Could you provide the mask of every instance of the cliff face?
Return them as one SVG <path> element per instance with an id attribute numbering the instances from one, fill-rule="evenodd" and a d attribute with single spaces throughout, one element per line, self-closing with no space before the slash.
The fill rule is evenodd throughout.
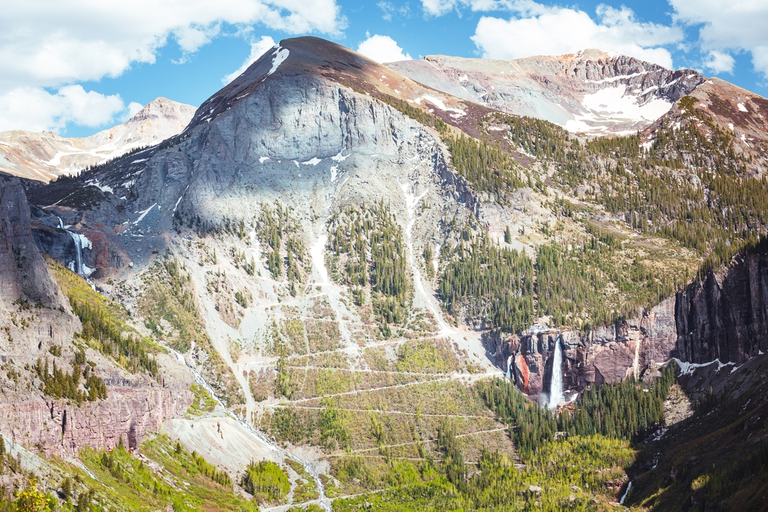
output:
<path id="1" fill-rule="evenodd" d="M 723 363 L 731 362 L 741 364 L 761 351 L 768 351 L 768 251 L 764 248 L 746 255 L 737 256 L 727 270 L 719 273 L 709 273 L 702 282 L 691 285 L 687 290 L 678 293 L 675 311 L 677 342 L 677 350 L 682 360 L 698 363 L 703 363 L 718 359 Z"/>
<path id="2" fill-rule="evenodd" d="M 662 362 L 674 357 L 686 362 L 705 363 L 718 359 L 722 362 L 740 364 L 768 349 L 768 251 L 763 247 L 748 253 L 737 256 L 728 268 L 716 273 L 711 271 L 700 283 L 695 283 L 637 318 L 598 328 L 586 335 L 576 332 L 549 332 L 506 337 L 495 334 L 489 337 L 489 350 L 497 366 L 506 369 L 511 355 L 511 375 L 520 389 L 531 395 L 548 392 L 552 374 L 552 356 L 557 338 L 562 339 L 564 383 L 566 389 L 581 389 L 591 383 L 599 384 L 617 382 L 632 375 L 639 376 L 651 362 Z"/>
<path id="3" fill-rule="evenodd" d="M 557 341 L 562 341 L 563 359 L 562 367 L 564 388 L 579 390 L 592 383 L 600 384 L 617 382 L 633 375 L 640 377 L 644 369 L 653 362 L 662 362 L 676 356 L 675 298 L 670 298 L 636 318 L 601 327 L 585 334 L 573 331 L 558 332 L 554 331 L 534 333 L 521 336 L 503 336 L 496 334 L 489 336 L 489 350 L 496 364 L 506 370 L 511 356 L 510 375 L 521 390 L 530 395 L 549 392 L 552 375 L 552 358 Z"/>
<path id="4" fill-rule="evenodd" d="M 27 447 L 38 446 L 48 455 L 63 457 L 75 456 L 82 447 L 113 449 L 122 441 L 127 448 L 134 449 L 144 440 L 148 432 L 157 431 L 163 421 L 182 413 L 192 402 L 192 394 L 186 390 L 171 390 L 159 388 L 123 388 L 110 387 L 108 399 L 84 404 L 80 407 L 65 402 L 36 399 L 0 405 L 0 432 Z"/>
<path id="5" fill-rule="evenodd" d="M 71 357 L 77 348 L 72 342 L 74 334 L 81 330 L 80 320 L 71 312 L 69 303 L 49 269 L 36 243 L 32 219 L 24 190 L 17 179 L 0 177 L 0 363 L 5 371 L 0 374 L 0 432 L 28 447 L 38 446 L 46 453 L 64 457 L 75 456 L 81 447 L 112 448 L 122 440 L 128 447 L 136 447 L 148 431 L 157 430 L 161 422 L 183 412 L 191 404 L 192 394 L 187 389 L 193 377 L 173 358 L 161 355 L 157 358 L 163 369 L 163 380 L 169 387 L 161 387 L 147 375 L 131 375 L 91 348 L 87 349 L 88 359 L 97 361 L 95 373 L 103 377 L 108 387 L 108 399 L 77 406 L 65 400 L 52 400 L 41 392 L 40 378 L 29 368 L 39 359 L 53 358 L 61 365 Z M 71 247 L 71 237 L 61 230 L 51 229 L 52 236 L 64 239 L 58 246 Z M 45 227 L 38 218 L 34 221 L 38 228 Z M 55 345 L 59 356 L 49 350 Z"/>
<path id="6" fill-rule="evenodd" d="M 41 255 L 36 246 L 32 235 L 30 211 L 24 190 L 18 180 L 0 177 L 0 287 L 3 291 L 3 298 L 8 301 L 23 299 L 46 306 L 55 307 L 62 305 L 62 297 Z"/>

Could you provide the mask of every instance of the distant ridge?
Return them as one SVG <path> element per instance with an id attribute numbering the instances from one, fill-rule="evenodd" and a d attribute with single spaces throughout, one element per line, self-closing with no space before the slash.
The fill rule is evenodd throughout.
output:
<path id="1" fill-rule="evenodd" d="M 20 177 L 47 182 L 59 176 L 72 174 L 86 167 L 104 162 L 137 148 L 157 144 L 166 139 L 181 132 L 194 115 L 195 107 L 159 97 L 148 104 L 126 122 L 84 138 L 63 138 L 51 132 L 29 132 L 17 130 L 0 133 L 0 171 Z"/>

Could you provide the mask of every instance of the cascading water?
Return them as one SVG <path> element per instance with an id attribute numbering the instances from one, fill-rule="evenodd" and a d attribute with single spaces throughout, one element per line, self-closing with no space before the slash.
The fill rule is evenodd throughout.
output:
<path id="1" fill-rule="evenodd" d="M 512 364 L 513 356 L 509 356 L 507 362 L 506 379 L 509 380 L 511 379 L 511 368 Z"/>
<path id="2" fill-rule="evenodd" d="M 83 263 L 83 259 L 82 252 L 84 248 L 92 249 L 92 242 L 84 235 L 70 231 L 65 227 L 61 218 L 59 218 L 59 228 L 67 232 L 72 239 L 75 247 L 75 253 L 76 259 L 68 265 L 69 269 L 78 274 L 88 276 L 94 271 Z"/>
<path id="3" fill-rule="evenodd" d="M 548 407 L 552 410 L 556 409 L 559 403 L 563 401 L 562 361 L 561 341 L 559 335 L 555 343 L 555 348 L 553 357 L 552 374 Z"/>

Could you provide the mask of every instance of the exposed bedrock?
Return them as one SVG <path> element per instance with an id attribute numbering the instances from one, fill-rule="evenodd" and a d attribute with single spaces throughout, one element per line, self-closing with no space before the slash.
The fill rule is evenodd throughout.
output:
<path id="1" fill-rule="evenodd" d="M 677 338 L 677 352 L 682 360 L 698 363 L 703 363 L 718 359 L 723 363 L 732 362 L 740 364 L 762 351 L 768 351 L 768 253 L 765 246 L 762 250 L 735 257 L 728 269 L 715 273 L 709 272 L 702 282 L 690 285 L 685 291 L 678 293 L 675 311 Z"/>
<path id="2" fill-rule="evenodd" d="M 512 366 L 510 374 L 519 388 L 531 396 L 548 390 L 552 374 L 551 361 L 557 336 L 562 338 L 564 352 L 563 367 L 565 388 L 579 390 L 590 383 L 616 382 L 632 375 L 639 376 L 651 362 L 663 362 L 674 356 L 685 362 L 705 363 L 718 359 L 723 363 L 741 364 L 750 358 L 768 350 L 768 251 L 764 248 L 737 256 L 726 269 L 708 273 L 702 281 L 695 283 L 636 318 L 597 328 L 585 335 L 574 331 L 555 331 L 518 335 L 490 334 L 487 338 L 489 354 L 497 365 L 506 371 L 510 355 Z"/>
<path id="3" fill-rule="evenodd" d="M 127 448 L 134 449 L 145 439 L 148 432 L 156 431 L 163 421 L 182 413 L 192 402 L 192 393 L 186 390 L 172 390 L 160 388 L 122 388 L 110 387 L 108 399 L 95 402 L 87 402 L 80 406 L 61 401 L 44 400 L 36 398 L 25 401 L 0 404 L 0 432 L 27 447 L 39 446 L 46 454 L 64 457 L 76 456 L 79 450 L 84 447 L 112 449 L 122 441 Z"/>
<path id="4" fill-rule="evenodd" d="M 676 335 L 674 314 L 675 310 L 675 297 L 665 301 L 638 317 L 598 328 L 585 335 L 575 331 L 556 331 L 538 332 L 522 335 L 508 335 L 492 331 L 487 338 L 489 353 L 496 364 L 506 370 L 508 360 L 511 355 L 512 368 L 510 373 L 516 384 L 525 394 L 536 395 L 542 392 L 548 393 L 552 374 L 552 358 L 558 337 L 562 339 L 563 357 L 562 367 L 564 388 L 580 390 L 590 383 L 613 383 L 633 375 L 640 376 L 645 368 L 653 362 L 661 362 L 675 356 Z"/>

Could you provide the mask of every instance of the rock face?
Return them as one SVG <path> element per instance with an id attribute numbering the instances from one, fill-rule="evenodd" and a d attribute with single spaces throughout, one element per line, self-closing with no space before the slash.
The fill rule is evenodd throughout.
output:
<path id="1" fill-rule="evenodd" d="M 108 399 L 96 402 L 87 402 L 80 407 L 61 401 L 45 401 L 37 399 L 0 405 L 0 432 L 25 446 L 40 446 L 46 454 L 67 457 L 77 456 L 78 451 L 84 447 L 99 449 L 113 449 L 122 441 L 127 448 L 134 449 L 144 440 L 148 432 L 157 431 L 163 421 L 182 413 L 191 403 L 192 395 L 189 391 L 154 388 L 139 389 L 110 387 Z"/>
<path id="2" fill-rule="evenodd" d="M 30 210 L 24 190 L 17 179 L 0 177 L 0 287 L 3 291 L 3 300 L 10 302 L 21 299 L 51 307 L 58 307 L 63 305 L 62 297 L 35 243 L 32 235 Z"/>
<path id="3" fill-rule="evenodd" d="M 718 359 L 723 363 L 741 364 L 761 351 L 768 351 L 768 248 L 764 242 L 757 250 L 736 257 L 727 270 L 717 273 L 709 272 L 702 282 L 691 285 L 687 290 L 678 293 L 675 311 L 677 338 L 677 351 L 682 360 L 697 363 L 703 363 Z"/>
<path id="4" fill-rule="evenodd" d="M 674 357 L 686 362 L 706 363 L 719 359 L 721 363 L 741 364 L 762 352 L 768 351 L 768 244 L 764 242 L 758 247 L 736 257 L 728 268 L 719 272 L 709 272 L 701 282 L 695 283 L 637 318 L 598 328 L 585 336 L 577 332 L 549 332 L 505 337 L 495 334 L 488 338 L 489 350 L 498 366 L 506 370 L 510 355 L 512 363 L 511 374 L 519 388 L 529 395 L 548 393 L 552 373 L 551 362 L 554 345 L 558 337 L 562 340 L 564 351 L 563 367 L 565 388 L 579 390 L 591 383 L 613 383 L 633 375 L 638 377 L 651 362 L 662 362 Z"/>
<path id="5" fill-rule="evenodd" d="M 538 332 L 521 336 L 514 335 L 505 337 L 498 334 L 491 335 L 488 340 L 489 350 L 497 365 L 506 370 L 508 360 L 512 357 L 511 375 L 520 389 L 530 396 L 548 392 L 552 377 L 552 360 L 555 344 L 559 338 L 563 345 L 563 383 L 565 389 L 580 390 L 590 384 L 614 383 L 631 376 L 640 377 L 644 369 L 653 362 L 662 362 L 676 356 L 675 297 L 666 300 L 637 318 L 601 327 L 589 332 L 586 336 L 574 331 L 554 331 Z"/>
<path id="6" fill-rule="evenodd" d="M 127 447 L 136 447 L 149 431 L 157 430 L 161 422 L 183 412 L 193 399 L 187 388 L 192 380 L 191 374 L 181 369 L 175 358 L 159 357 L 170 388 L 161 387 L 146 375 L 129 375 L 112 361 L 89 348 L 88 358 L 98 361 L 95 372 L 103 377 L 108 387 L 108 399 L 86 403 L 79 407 L 64 400 L 54 401 L 39 392 L 39 377 L 27 368 L 37 360 L 51 357 L 50 347 L 57 345 L 60 365 L 74 353 L 73 335 L 81 330 L 80 320 L 73 315 L 69 305 L 41 254 L 35 239 L 39 239 L 43 228 L 48 228 L 52 247 L 71 247 L 71 237 L 62 230 L 51 228 L 42 223 L 45 213 L 38 210 L 33 223 L 24 189 L 17 178 L 0 177 L 0 308 L 0 356 L 4 369 L 14 371 L 17 377 L 0 378 L 0 432 L 29 447 L 38 446 L 46 453 L 64 457 L 75 456 L 81 447 L 114 448 L 122 438 Z M 97 236 L 93 236 L 95 251 L 98 247 Z"/>
<path id="7" fill-rule="evenodd" d="M 191 119 L 195 111 L 194 107 L 169 100 L 165 98 L 158 98 L 148 104 L 126 122 L 85 138 L 64 138 L 50 132 L 38 132 L 12 131 L 0 133 L 0 171 L 17 176 L 46 182 L 59 176 L 66 175 L 119 156 L 129 151 L 145 146 L 155 145 L 172 136 L 181 132 Z"/>
<path id="8" fill-rule="evenodd" d="M 530 116 L 554 122 L 573 132 L 595 135 L 614 135 L 618 133 L 630 133 L 648 126 L 668 111 L 674 102 L 689 93 L 706 80 L 694 70 L 671 70 L 627 56 L 613 55 L 597 50 L 586 50 L 578 53 L 552 57 L 533 57 L 508 61 L 484 59 L 469 59 L 437 55 L 415 60 L 392 63 L 387 66 L 412 79 L 435 89 L 488 107 L 518 115 Z"/>

